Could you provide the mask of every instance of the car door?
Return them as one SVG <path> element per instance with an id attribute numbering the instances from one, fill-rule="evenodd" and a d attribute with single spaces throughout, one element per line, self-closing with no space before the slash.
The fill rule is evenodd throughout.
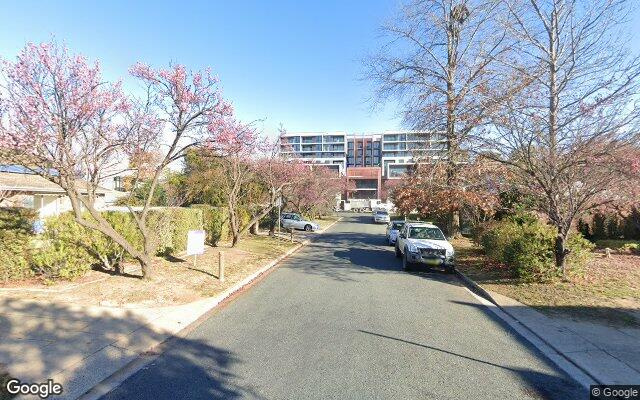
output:
<path id="1" fill-rule="evenodd" d="M 403 236 L 406 236 L 406 231 L 407 229 L 406 224 L 399 232 L 396 239 L 396 242 L 401 252 L 405 251 L 404 250 L 404 241 Z"/>
<path id="2" fill-rule="evenodd" d="M 293 217 L 289 214 L 283 214 L 281 224 L 282 224 L 282 228 L 289 229 L 292 227 L 292 222 L 294 221 L 290 218 Z"/>
<path id="3" fill-rule="evenodd" d="M 291 218 L 291 227 L 294 229 L 300 229 L 300 221 L 301 219 L 299 215 L 292 215 Z"/>

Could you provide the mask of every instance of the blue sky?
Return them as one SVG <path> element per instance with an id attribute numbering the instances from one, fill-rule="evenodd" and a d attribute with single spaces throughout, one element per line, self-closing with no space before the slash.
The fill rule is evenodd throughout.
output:
<path id="1" fill-rule="evenodd" d="M 290 131 L 319 131 L 324 130 L 373 131 L 400 128 L 393 105 L 372 112 L 366 100 L 372 94 L 369 85 L 358 78 L 363 74 L 360 59 L 377 47 L 378 27 L 397 10 L 399 0 L 259 1 L 62 1 L 5 1 L 0 14 L 0 56 L 13 58 L 26 41 L 46 41 L 53 35 L 75 51 L 101 61 L 105 77 L 115 80 L 126 76 L 128 67 L 138 60 L 162 67 L 171 62 L 183 63 L 194 70 L 210 65 L 221 79 L 225 96 L 232 101 L 240 118 L 248 121 L 266 118 L 265 131 L 273 133 L 280 122 Z M 640 18 L 635 17 L 636 42 L 635 51 L 640 50 Z"/>
<path id="2" fill-rule="evenodd" d="M 101 61 L 106 79 L 126 77 L 128 67 L 138 60 L 157 66 L 167 65 L 170 61 L 184 64 L 193 69 L 211 66 L 221 79 L 225 96 L 232 101 L 240 118 L 247 120 L 265 119 L 265 131 L 274 131 L 281 122 L 290 131 L 340 130 L 365 131 L 399 128 L 393 107 L 372 113 L 366 99 L 371 93 L 370 88 L 359 79 L 362 72 L 360 59 L 374 49 L 379 25 L 395 11 L 397 2 L 383 0 L 306 2 L 302 1 L 140 1 L 24 1 L 4 2 L 0 16 L 0 52 L 3 57 L 13 58 L 27 41 L 46 41 L 53 35 L 73 50 Z"/>

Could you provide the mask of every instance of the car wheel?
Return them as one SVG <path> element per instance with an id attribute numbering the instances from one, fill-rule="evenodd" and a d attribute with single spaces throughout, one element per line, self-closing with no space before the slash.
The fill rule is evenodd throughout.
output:
<path id="1" fill-rule="evenodd" d="M 403 269 L 406 271 L 410 271 L 412 268 L 412 263 L 409 262 L 407 258 L 409 257 L 407 255 L 405 251 L 405 254 L 403 258 Z"/>
<path id="2" fill-rule="evenodd" d="M 445 269 L 445 273 L 450 274 L 456 273 L 455 272 L 455 267 L 452 265 L 448 266 L 446 266 Z"/>
<path id="3" fill-rule="evenodd" d="M 399 247 L 396 242 L 395 249 L 395 254 L 397 258 L 398 258 L 402 257 L 402 253 L 400 252 Z"/>
<path id="4" fill-rule="evenodd" d="M 312 226 L 309 224 L 308 224 L 304 226 L 304 230 L 307 231 L 307 232 L 312 230 Z"/>

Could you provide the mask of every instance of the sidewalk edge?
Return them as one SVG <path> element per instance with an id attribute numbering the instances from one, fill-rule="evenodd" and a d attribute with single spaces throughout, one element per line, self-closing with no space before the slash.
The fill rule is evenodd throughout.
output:
<path id="1" fill-rule="evenodd" d="M 75 399 L 79 400 L 94 400 L 100 398 L 119 386 L 128 378 L 160 356 L 174 341 L 184 337 L 199 326 L 221 307 L 264 278 L 271 272 L 284 260 L 292 255 L 303 247 L 311 243 L 312 239 L 305 239 L 297 245 L 259 269 L 219 295 L 208 299 L 212 304 L 193 321 L 179 331 L 173 334 L 168 334 L 166 339 L 151 346 L 137 355 L 135 359 L 125 364 L 97 384 L 89 388 Z M 317 233 L 322 234 L 339 222 L 342 218 L 335 221 Z"/>
<path id="2" fill-rule="evenodd" d="M 482 299 L 486 300 L 490 304 L 482 303 L 488 308 L 509 325 L 513 328 L 553 362 L 576 381 L 584 387 L 588 389 L 590 384 L 604 384 L 589 372 L 568 357 L 561 351 L 545 339 L 532 330 L 527 324 L 519 319 L 502 306 L 492 297 L 488 291 L 471 279 L 457 269 L 456 274 L 469 290 Z M 592 381 L 588 383 L 584 376 L 579 376 L 575 371 L 559 362 L 554 355 L 560 356 L 564 362 L 568 363 Z M 549 351 L 532 339 L 528 335 L 533 337 L 553 351 L 553 354 L 549 354 Z M 526 335 L 514 326 L 513 320 L 526 331 Z M 513 321 L 506 320 L 505 315 L 511 318 Z M 495 306 L 500 312 L 493 309 Z"/>

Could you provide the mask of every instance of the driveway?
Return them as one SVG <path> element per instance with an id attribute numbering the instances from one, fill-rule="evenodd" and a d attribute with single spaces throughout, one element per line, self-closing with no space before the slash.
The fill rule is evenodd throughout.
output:
<path id="1" fill-rule="evenodd" d="M 371 216 L 353 215 L 346 218 L 286 261 L 265 279 L 219 311 L 149 365 L 132 376 L 104 398 L 109 399 L 160 399 L 169 398 L 210 399 L 215 398 L 306 399 L 584 399 L 587 393 L 475 299 L 454 276 L 435 272 L 409 274 L 402 271 L 400 262 L 384 241 L 384 226 L 371 224 Z"/>

